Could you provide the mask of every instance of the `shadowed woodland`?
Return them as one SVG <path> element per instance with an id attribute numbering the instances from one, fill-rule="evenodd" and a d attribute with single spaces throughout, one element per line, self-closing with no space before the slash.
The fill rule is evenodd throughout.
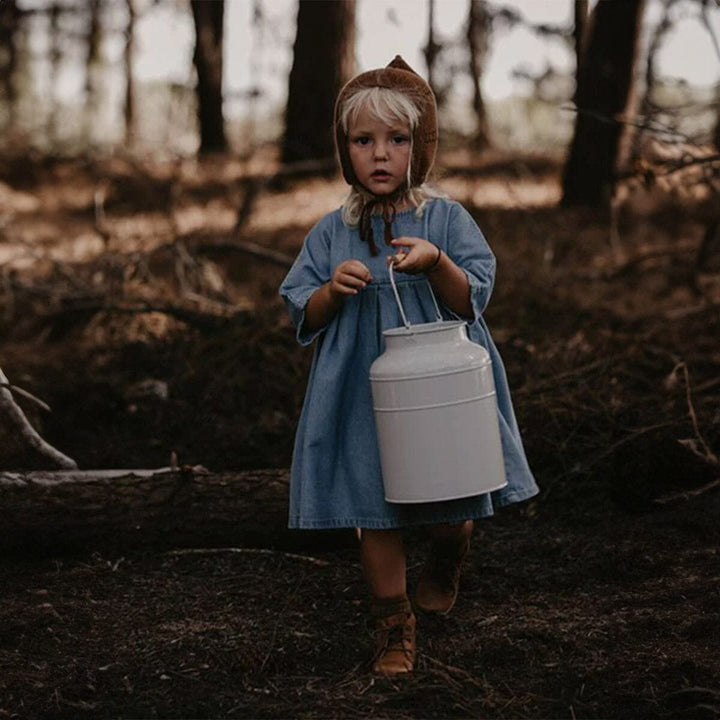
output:
<path id="1" fill-rule="evenodd" d="M 330 131 L 333 96 L 354 71 L 359 1 L 299 0 L 287 94 L 274 140 L 260 137 L 261 115 L 251 123 L 226 117 L 222 64 L 226 2 L 0 2 L 0 413 L 0 619 L 0 718 L 356 718 L 714 718 L 720 716 L 720 558 L 720 256 L 718 87 L 699 88 L 657 75 L 657 57 L 673 28 L 690 17 L 718 50 L 701 61 L 720 65 L 714 3 L 701 0 L 613 0 L 568 3 L 568 26 L 531 23 L 512 7 L 472 0 L 458 37 L 443 36 L 433 20 L 443 3 L 418 3 L 428 15 L 424 69 L 441 105 L 441 140 L 434 182 L 473 213 L 499 259 L 496 285 L 486 318 L 504 359 L 529 460 L 542 491 L 536 499 L 477 524 L 454 614 L 444 619 L 420 617 L 418 670 L 403 681 L 380 680 L 366 672 L 372 642 L 364 629 L 367 605 L 354 532 L 299 532 L 286 529 L 288 469 L 312 351 L 299 346 L 277 289 L 311 225 L 341 203 L 346 188 L 335 168 Z M 516 144 L 502 108 L 482 97 L 483 67 L 506 33 L 518 25 L 565 49 L 578 69 L 570 78 L 554 70 L 515 73 L 532 88 L 519 115 L 534 126 L 535 143 Z M 191 20 L 196 37 L 187 86 L 148 90 L 133 79 L 136 27 L 143 15 L 169 8 Z M 74 56 L 85 78 L 77 108 L 32 93 L 37 34 L 44 35 L 50 76 Z M 104 144 L 96 131 L 107 64 L 103 49 L 115 39 L 126 87 Z M 459 75 L 471 81 L 464 130 L 454 121 L 451 98 Z M 425 538 L 414 530 L 410 545 L 410 587 L 424 558 Z M 271 21 L 272 2 L 255 0 L 251 31 L 258 33 Z M 560 108 L 570 120 L 565 142 L 547 140 Z M 250 116 L 264 95 L 256 86 L 244 98 Z"/>

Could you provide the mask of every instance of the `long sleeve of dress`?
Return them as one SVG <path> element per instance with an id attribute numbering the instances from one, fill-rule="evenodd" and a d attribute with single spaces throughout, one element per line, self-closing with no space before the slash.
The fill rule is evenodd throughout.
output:
<path id="1" fill-rule="evenodd" d="M 330 253 L 330 237 L 325 223 L 321 220 L 309 233 L 298 256 L 280 288 L 280 293 L 289 311 L 291 319 L 296 327 L 296 336 L 299 343 L 304 346 L 311 344 L 316 337 L 325 331 L 325 327 L 308 330 L 305 323 L 305 313 L 308 300 L 317 289 L 331 278 Z"/>
<path id="2" fill-rule="evenodd" d="M 472 322 L 480 319 L 489 302 L 494 283 L 496 267 L 496 259 L 482 233 L 473 218 L 461 205 L 454 203 L 448 221 L 448 236 L 451 240 L 448 244 L 448 254 L 452 261 L 466 272 L 470 285 L 470 297 L 474 316 Z"/>

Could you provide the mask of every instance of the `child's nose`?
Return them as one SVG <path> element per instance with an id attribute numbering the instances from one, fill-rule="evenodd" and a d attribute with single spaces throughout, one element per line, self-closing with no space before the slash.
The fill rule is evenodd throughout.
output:
<path id="1" fill-rule="evenodd" d="M 382 141 L 378 141 L 375 146 L 375 154 L 376 158 L 383 158 L 387 157 L 388 153 L 388 148 L 387 143 Z"/>

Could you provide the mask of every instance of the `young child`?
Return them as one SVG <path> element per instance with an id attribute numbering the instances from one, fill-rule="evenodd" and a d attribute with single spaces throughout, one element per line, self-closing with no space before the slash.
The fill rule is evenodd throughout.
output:
<path id="1" fill-rule="evenodd" d="M 445 614 L 451 610 L 457 595 L 461 560 L 467 551 L 474 519 L 492 514 L 493 508 L 527 499 L 538 492 L 522 446 L 502 363 L 482 316 L 494 282 L 495 259 L 477 225 L 461 205 L 438 195 L 425 184 L 437 149 L 437 115 L 435 99 L 430 87 L 398 55 L 386 68 L 368 71 L 354 78 L 340 91 L 335 110 L 335 139 L 343 174 L 351 189 L 343 207 L 322 218 L 310 231 L 280 290 L 297 329 L 297 340 L 304 345 L 317 341 L 304 404 L 297 431 L 291 473 L 289 526 L 293 528 L 361 528 L 361 563 L 371 595 L 371 622 L 376 645 L 372 671 L 390 676 L 412 671 L 415 660 L 415 616 L 406 589 L 406 564 L 401 528 L 426 525 L 432 541 L 430 554 L 420 574 L 414 598 L 415 610 Z M 402 275 L 395 280 L 410 323 L 432 322 L 437 318 L 426 285 L 429 279 L 446 319 L 465 319 L 470 339 L 486 347 L 492 358 L 507 479 L 503 490 L 470 498 L 423 504 L 391 504 L 384 497 L 369 377 L 370 364 L 384 351 L 382 331 L 402 324 L 387 272 L 390 261 Z"/>

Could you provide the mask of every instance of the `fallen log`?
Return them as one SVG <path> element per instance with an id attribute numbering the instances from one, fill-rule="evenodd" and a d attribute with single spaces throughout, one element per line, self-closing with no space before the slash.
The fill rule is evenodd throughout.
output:
<path id="1" fill-rule="evenodd" d="M 263 547 L 292 551 L 320 548 L 340 542 L 355 542 L 352 531 L 291 531 L 287 527 L 288 470 L 280 469 L 214 474 L 200 467 L 184 467 L 179 469 L 66 471 L 58 472 L 0 472 L 0 552 L 18 554 L 59 554 L 81 552 L 124 552 L 141 548 L 162 549 L 199 546 L 207 547 L 228 546 Z"/>

